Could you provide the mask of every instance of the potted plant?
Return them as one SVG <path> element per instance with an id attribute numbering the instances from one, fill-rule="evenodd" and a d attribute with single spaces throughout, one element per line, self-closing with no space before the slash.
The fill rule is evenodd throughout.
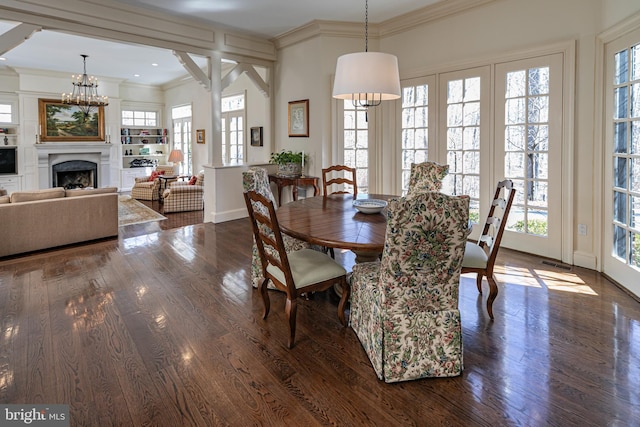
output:
<path id="1" fill-rule="evenodd" d="M 295 152 L 282 150 L 282 151 L 275 153 L 271 153 L 270 159 L 270 163 L 278 165 L 278 175 L 285 176 L 301 176 L 302 166 L 308 156 L 301 152 Z"/>

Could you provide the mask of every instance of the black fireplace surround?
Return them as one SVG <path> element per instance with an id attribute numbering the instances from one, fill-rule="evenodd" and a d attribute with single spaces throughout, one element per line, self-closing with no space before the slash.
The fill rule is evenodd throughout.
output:
<path id="1" fill-rule="evenodd" d="M 98 188 L 98 173 L 97 164 L 93 162 L 81 160 L 74 160 L 58 163 L 52 166 L 52 187 L 63 187 L 66 189 L 71 189 L 93 187 Z"/>

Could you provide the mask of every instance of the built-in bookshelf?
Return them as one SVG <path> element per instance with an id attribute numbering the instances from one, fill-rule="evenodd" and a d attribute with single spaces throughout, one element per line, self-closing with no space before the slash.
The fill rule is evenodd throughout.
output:
<path id="1" fill-rule="evenodd" d="M 159 164 L 165 164 L 170 150 L 167 129 L 159 128 L 133 127 L 123 127 L 121 130 L 121 149 L 122 165 L 123 169 L 130 168 L 149 167 L 153 167 Z"/>

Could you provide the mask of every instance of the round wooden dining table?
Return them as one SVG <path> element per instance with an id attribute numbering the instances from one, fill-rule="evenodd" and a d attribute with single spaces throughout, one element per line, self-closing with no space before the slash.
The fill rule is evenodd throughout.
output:
<path id="1" fill-rule="evenodd" d="M 352 204 L 355 198 L 350 194 L 338 194 L 326 196 L 318 196 L 299 200 L 285 204 L 278 208 L 276 212 L 279 224 L 283 233 L 310 243 L 332 248 L 348 249 L 356 254 L 356 263 L 376 260 L 383 251 L 386 228 L 386 207 L 381 213 L 369 214 L 360 213 Z M 396 196 L 373 194 L 358 194 L 357 199 L 377 199 L 388 200 Z"/>

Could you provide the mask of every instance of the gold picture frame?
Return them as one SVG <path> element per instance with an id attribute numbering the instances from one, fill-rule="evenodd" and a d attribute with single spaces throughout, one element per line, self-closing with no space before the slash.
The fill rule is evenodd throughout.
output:
<path id="1" fill-rule="evenodd" d="M 197 129 L 196 132 L 196 142 L 199 144 L 205 144 L 205 130 L 203 129 Z"/>
<path id="2" fill-rule="evenodd" d="M 292 101 L 288 103 L 288 137 L 309 137 L 309 99 L 304 100 Z"/>
<path id="3" fill-rule="evenodd" d="M 38 99 L 39 115 L 39 126 L 38 131 L 41 142 L 68 141 L 105 141 L 104 106 L 96 107 L 86 118 L 79 106 L 66 104 L 56 99 Z"/>

